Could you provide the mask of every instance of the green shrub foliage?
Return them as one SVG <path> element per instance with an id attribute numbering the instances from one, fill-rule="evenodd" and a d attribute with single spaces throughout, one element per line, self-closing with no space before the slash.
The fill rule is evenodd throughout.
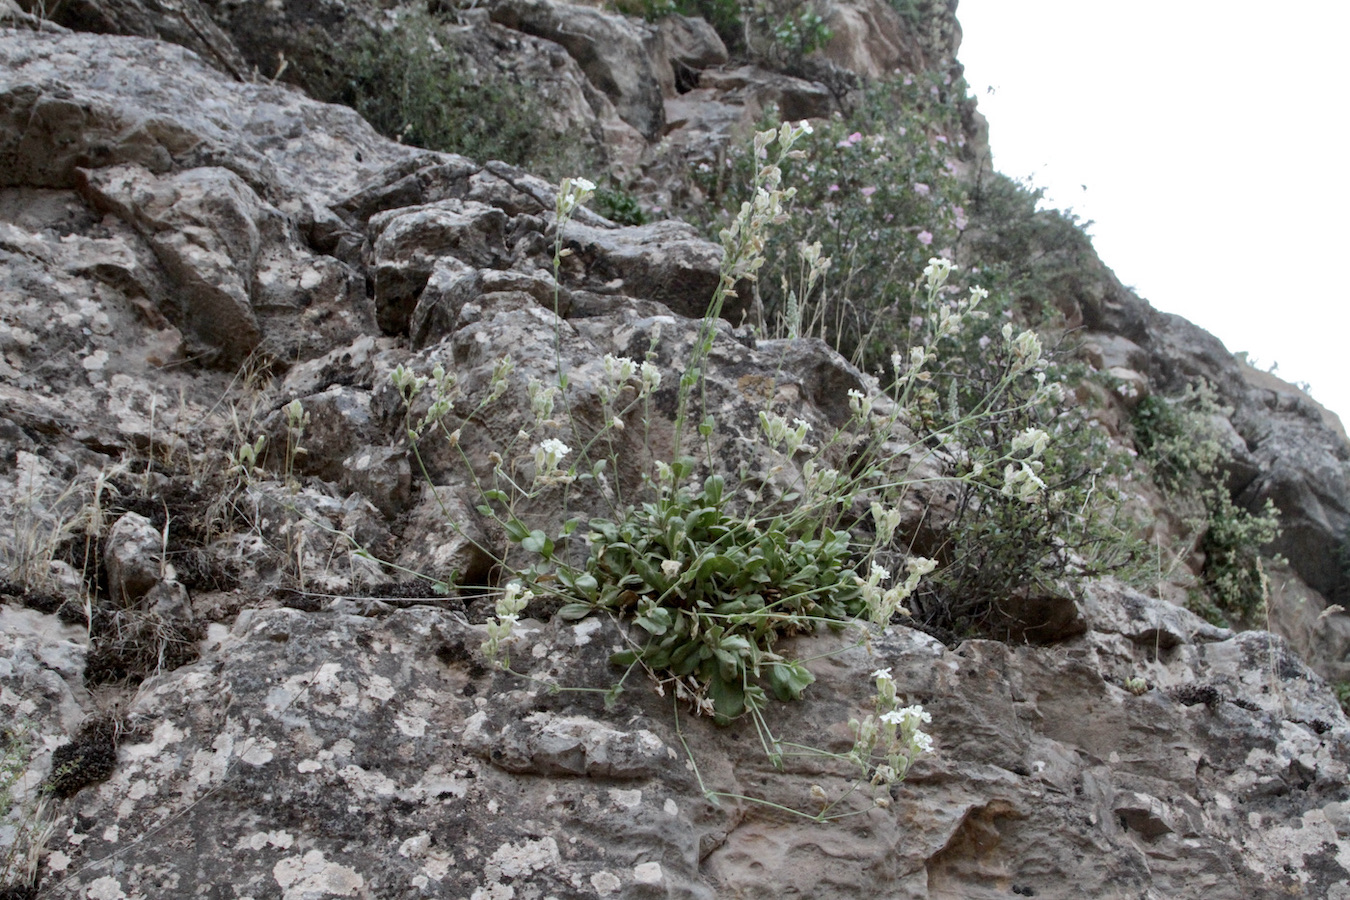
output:
<path id="1" fill-rule="evenodd" d="M 340 71 L 318 90 L 323 99 L 352 107 L 388 138 L 426 149 L 459 153 L 478 161 L 499 160 L 557 177 L 561 170 L 596 163 L 580 146 L 575 135 L 562 135 L 549 128 L 537 92 L 508 73 L 478 62 L 455 46 L 453 35 L 440 17 L 423 11 L 406 10 L 390 29 L 356 39 L 338 55 Z"/>
<path id="2" fill-rule="evenodd" d="M 1205 557 L 1200 589 L 1191 593 L 1191 608 L 1217 625 L 1252 625 L 1264 612 L 1268 586 L 1261 560 L 1261 549 L 1279 535 L 1278 511 L 1269 500 L 1255 512 L 1235 505 L 1223 477 L 1232 453 L 1223 442 L 1220 420 L 1230 414 L 1207 383 L 1199 382 L 1174 397 L 1151 396 L 1141 399 L 1134 414 L 1135 440 L 1144 459 L 1151 467 L 1154 479 L 1177 505 L 1197 511 L 1198 545 Z"/>

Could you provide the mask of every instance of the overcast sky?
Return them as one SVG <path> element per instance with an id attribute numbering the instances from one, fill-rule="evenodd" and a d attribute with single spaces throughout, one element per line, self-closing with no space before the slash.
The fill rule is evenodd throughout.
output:
<path id="1" fill-rule="evenodd" d="M 1231 351 L 1243 350 L 1287 380 L 1308 382 L 1315 398 L 1350 421 L 1350 225 L 1350 176 L 1346 149 L 1350 0 L 1309 0 L 1257 5 L 1220 0 L 960 0 L 957 14 L 965 34 L 959 57 L 990 128 L 995 168 L 1048 189 L 1051 203 L 1095 222 L 1089 231 L 1104 262 L 1157 308 L 1183 315 L 1220 338 Z"/>

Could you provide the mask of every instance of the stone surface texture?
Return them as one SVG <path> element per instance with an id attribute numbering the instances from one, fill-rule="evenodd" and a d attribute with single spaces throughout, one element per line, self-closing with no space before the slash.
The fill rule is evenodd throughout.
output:
<path id="1" fill-rule="evenodd" d="M 24 810 L 98 723 L 117 719 L 116 757 L 55 803 L 37 897 L 148 900 L 188 897 L 545 899 L 550 898 L 1201 898 L 1350 897 L 1350 725 L 1324 679 L 1350 679 L 1343 540 L 1350 523 L 1349 448 L 1338 422 L 1290 385 L 1246 369 L 1197 326 L 1153 311 L 1102 267 L 1061 299 L 1084 324 L 1087 361 L 1148 392 L 1207 377 L 1232 408 L 1232 490 L 1246 505 L 1273 499 L 1285 515 L 1268 632 L 1219 630 L 1174 604 L 1104 580 L 1065 608 L 1055 639 L 1033 645 L 970 639 L 951 647 L 904 625 L 794 638 L 817 680 L 802 702 L 773 705 L 767 722 L 779 737 L 847 752 L 850 719 L 868 712 L 875 669 L 890 668 L 900 697 L 929 710 L 936 747 L 878 807 L 853 794 L 841 802 L 854 816 L 827 825 L 743 797 L 809 810 L 814 786 L 847 796 L 848 770 L 829 761 L 791 756 L 775 771 L 749 722 L 717 728 L 635 674 L 607 706 L 620 627 L 609 620 L 566 621 L 532 605 L 508 646 L 519 677 L 488 667 L 480 651 L 492 599 L 473 589 L 447 596 L 405 572 L 490 587 L 509 543 L 476 507 L 495 469 L 528 478 L 534 463 L 515 435 L 534 424 L 527 385 L 568 375 L 566 404 L 578 434 L 594 434 L 606 420 L 604 354 L 652 360 L 664 377 L 648 404 L 610 431 L 610 488 L 633 495 L 648 461 L 672 445 L 679 379 L 698 339 L 722 252 L 679 221 L 624 228 L 584 209 L 558 234 L 555 185 L 508 165 L 410 148 L 380 137 L 353 112 L 241 72 L 281 50 L 303 73 L 345 23 L 375 16 L 364 5 L 82 1 L 57 25 L 16 10 L 0 14 L 0 545 L 0 718 L 26 727 L 33 759 L 11 790 Z M 661 166 L 689 150 L 691 133 L 727 141 L 769 101 L 828 116 L 836 99 L 822 84 L 733 63 L 705 22 L 648 23 L 549 0 L 496 0 L 456 25 L 550 53 L 598 123 L 622 121 L 658 195 Z M 848 394 L 870 381 L 819 341 L 756 341 L 733 302 L 714 326 L 706 371 L 710 457 L 751 484 L 787 479 L 797 464 L 763 447 L 757 414 L 771 404 L 827 433 L 849 421 Z M 885 3 L 837 0 L 830 60 L 853 69 L 956 65 L 955 1 L 937 4 L 916 32 Z M 441 439 L 410 444 L 407 428 L 431 403 L 425 393 L 406 411 L 390 374 L 450 372 L 456 399 Z M 129 621 L 160 622 L 161 660 L 134 680 L 94 672 Z M 908 478 L 937 480 L 941 464 L 920 446 L 898 463 Z M 518 512 L 544 528 L 562 526 L 562 506 L 548 494 Z M 912 495 L 907 527 L 941 514 L 941 489 Z M 572 510 L 607 512 L 594 484 L 576 485 Z M 92 565 L 105 579 L 86 611 L 80 571 Z M 503 353 L 515 360 L 502 394 L 487 405 Z M 16 813 L 0 824 L 0 858 L 23 826 Z M 855 447 L 825 451 L 842 468 Z"/>

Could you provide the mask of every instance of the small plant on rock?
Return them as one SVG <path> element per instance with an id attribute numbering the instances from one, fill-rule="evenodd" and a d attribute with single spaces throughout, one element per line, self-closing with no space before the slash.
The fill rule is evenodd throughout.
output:
<path id="1" fill-rule="evenodd" d="M 569 621 L 597 615 L 616 622 L 626 646 L 611 658 L 622 674 L 607 694 L 612 701 L 632 672 L 646 673 L 662 692 L 723 724 L 748 717 L 776 765 L 789 755 L 817 756 L 860 768 L 854 791 L 870 785 L 874 805 L 886 802 L 886 787 L 932 746 L 922 729 L 927 713 L 899 703 L 889 676 L 879 677 L 876 710 L 853 723 L 854 747 L 846 753 L 807 747 L 775 735 L 768 717 L 770 699 L 799 700 L 814 680 L 809 667 L 789 650 L 820 628 L 884 627 L 900 616 L 936 563 L 911 552 L 901 527 L 906 496 L 927 477 L 958 486 L 995 478 L 999 491 L 1026 505 L 1039 501 L 1045 485 L 1038 472 L 1046 441 L 1032 429 L 988 439 L 976 466 L 920 477 L 962 453 L 962 436 L 1004 416 L 1008 404 L 1035 403 L 1045 390 L 1041 344 L 1034 333 L 1005 324 L 996 334 L 1006 364 L 979 400 L 940 407 L 946 418 L 921 423 L 921 409 L 951 336 L 981 320 L 985 291 L 955 287 L 951 260 L 931 256 L 917 279 L 915 344 L 891 354 L 884 392 L 867 380 L 848 392 L 849 420 L 832 429 L 795 417 L 768 392 L 758 416 L 766 468 L 728 466 L 719 456 L 719 426 L 708 393 L 724 305 L 758 281 L 774 230 L 790 221 L 788 205 L 797 191 L 784 183 L 784 166 L 805 156 L 795 145 L 811 129 L 788 124 L 756 134 L 751 153 L 757 162 L 746 198 L 719 234 L 723 249 L 720 282 L 682 360 L 666 448 L 653 441 L 653 400 L 663 376 L 654 363 L 609 355 L 588 371 L 585 390 L 565 368 L 558 332 L 555 381 L 532 378 L 522 387 L 511 355 L 498 357 L 485 384 L 470 386 L 439 365 L 425 375 L 400 367 L 392 376 L 405 406 L 407 440 L 423 472 L 437 434 L 479 492 L 478 514 L 506 546 L 500 551 L 480 542 L 499 570 L 493 616 L 486 625 L 482 652 L 507 671 L 520 619 L 533 602 L 562 602 L 556 614 Z M 531 416 L 515 434 L 488 444 L 477 430 L 487 407 L 515 391 L 525 394 Z M 592 197 L 596 186 L 581 178 L 561 183 L 554 213 L 554 276 L 558 282 L 566 258 L 561 234 L 577 208 Z M 640 485 L 624 487 L 619 456 L 622 444 L 639 450 Z M 803 814 L 821 820 L 852 813 L 838 796 Z M 816 250 L 804 275 L 804 299 L 830 263 Z M 550 527 L 530 522 L 543 509 L 554 522 Z"/>
<path id="2" fill-rule="evenodd" d="M 1199 588 L 1191 592 L 1192 609 L 1217 625 L 1252 623 L 1263 612 L 1268 593 L 1268 583 L 1261 560 L 1261 549 L 1279 536 L 1278 511 L 1269 500 L 1256 512 L 1236 505 L 1223 479 L 1232 453 L 1223 442 L 1220 420 L 1231 414 L 1206 382 L 1189 385 L 1178 397 L 1151 396 L 1140 401 L 1134 415 L 1135 440 L 1143 457 L 1151 464 L 1155 480 L 1180 507 L 1190 509 L 1197 534 L 1193 539 L 1206 557 Z"/>
<path id="3" fill-rule="evenodd" d="M 22 897 L 35 896 L 42 854 L 56 826 L 49 792 L 43 788 L 24 790 L 23 780 L 32 762 L 33 749 L 29 726 L 21 722 L 11 724 L 0 732 L 0 895 Z"/>

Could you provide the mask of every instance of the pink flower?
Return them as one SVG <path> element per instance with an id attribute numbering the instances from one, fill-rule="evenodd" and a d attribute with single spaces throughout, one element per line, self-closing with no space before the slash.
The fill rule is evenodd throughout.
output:
<path id="1" fill-rule="evenodd" d="M 933 235 L 929 231 L 925 230 L 920 232 L 917 236 L 920 243 L 926 246 L 931 245 L 933 239 Z"/>
<path id="2" fill-rule="evenodd" d="M 869 197 L 876 192 L 877 188 L 869 186 L 861 189 L 860 193 L 865 197 Z"/>
<path id="3" fill-rule="evenodd" d="M 930 191 L 929 185 L 922 183 L 914 183 L 912 186 L 913 191 L 921 196 L 927 196 Z"/>
<path id="4" fill-rule="evenodd" d="M 944 135 L 937 135 L 935 139 L 939 142 L 943 144 L 947 144 L 949 139 Z"/>
<path id="5" fill-rule="evenodd" d="M 884 221 L 888 223 L 894 220 L 894 213 L 886 213 L 884 216 Z"/>
<path id="6" fill-rule="evenodd" d="M 840 190 L 839 184 L 830 184 L 827 190 L 828 193 L 832 193 L 836 192 Z"/>
<path id="7" fill-rule="evenodd" d="M 965 216 L 963 208 L 959 207 L 953 207 L 953 209 L 955 220 L 954 224 L 958 231 L 964 231 L 968 224 L 968 221 Z"/>

